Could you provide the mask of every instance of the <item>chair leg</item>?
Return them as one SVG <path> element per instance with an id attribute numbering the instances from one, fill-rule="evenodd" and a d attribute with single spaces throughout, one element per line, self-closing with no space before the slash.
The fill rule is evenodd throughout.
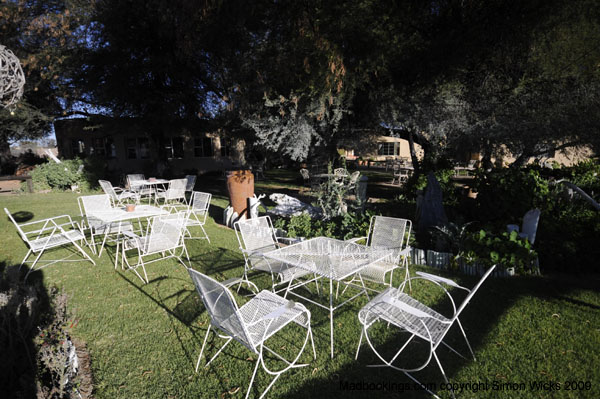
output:
<path id="1" fill-rule="evenodd" d="M 437 355 L 434 350 L 433 355 L 433 356 L 436 361 L 443 376 L 447 386 L 450 386 L 448 379 L 441 364 Z M 454 390 L 451 388 L 452 397 L 455 398 Z"/>
<path id="2" fill-rule="evenodd" d="M 207 330 L 201 349 L 195 368 L 195 372 L 197 372 L 199 367 L 200 361 L 202 357 L 203 353 L 212 325 L 210 323 Z"/>
<path id="3" fill-rule="evenodd" d="M 79 250 L 81 254 L 91 262 L 92 262 L 93 265 L 95 265 L 95 263 L 93 259 L 83 250 L 83 248 L 74 241 L 71 241 L 72 244 Z"/>
<path id="4" fill-rule="evenodd" d="M 31 249 L 29 249 L 26 255 L 23 259 L 20 265 L 19 270 L 21 269 L 21 268 L 25 263 L 27 259 L 30 255 L 32 253 Z"/>
<path id="5" fill-rule="evenodd" d="M 459 319 L 457 317 L 457 323 L 461 331 L 466 342 L 470 352 L 474 360 L 475 362 L 476 360 L 476 358 L 471 346 L 466 336 L 466 334 Z"/>
<path id="6" fill-rule="evenodd" d="M 256 364 L 254 368 L 253 372 L 248 388 L 245 398 L 246 399 L 248 399 L 254 380 L 261 360 L 260 357 L 256 360 Z M 262 353 L 259 355 L 262 356 Z M 266 393 L 266 391 L 262 394 Z"/>

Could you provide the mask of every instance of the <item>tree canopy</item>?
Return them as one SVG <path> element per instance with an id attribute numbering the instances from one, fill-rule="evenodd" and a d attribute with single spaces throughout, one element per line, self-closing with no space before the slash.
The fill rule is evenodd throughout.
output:
<path id="1" fill-rule="evenodd" d="M 31 1 L 2 0 L 1 43 L 13 49 L 21 59 L 28 78 L 25 96 L 16 117 L 0 114 L 3 141 L 36 136 L 54 118 L 67 114 L 103 112 L 115 116 L 135 116 L 146 122 L 152 135 L 163 135 L 172 120 L 212 119 L 257 147 L 300 161 L 317 150 L 332 154 L 339 141 L 387 129 L 419 143 L 432 155 L 467 147 L 490 155 L 509 151 L 521 161 L 551 149 L 587 145 L 599 149 L 599 117 L 600 7 L 592 0 L 529 0 L 411 1 L 353 0 L 342 2 L 307 0 L 300 2 L 223 0 L 217 1 L 99 0 L 91 3 L 75 0 Z"/>

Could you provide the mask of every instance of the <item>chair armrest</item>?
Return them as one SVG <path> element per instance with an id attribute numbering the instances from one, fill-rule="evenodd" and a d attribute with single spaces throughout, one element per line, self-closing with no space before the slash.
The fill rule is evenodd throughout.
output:
<path id="1" fill-rule="evenodd" d="M 419 271 L 416 274 L 428 280 L 436 281 L 453 287 L 462 289 L 467 291 L 471 291 L 470 290 L 457 284 L 457 283 L 450 279 L 435 275 Z"/>
<path id="2" fill-rule="evenodd" d="M 364 240 L 362 239 L 366 240 L 368 238 L 365 236 L 361 237 L 358 237 L 346 240 L 345 240 L 346 242 L 357 243 L 359 241 Z"/>
<path id="3" fill-rule="evenodd" d="M 383 302 L 391 305 L 405 312 L 420 318 L 432 318 L 432 316 L 424 312 L 397 299 L 390 295 L 384 295 L 380 298 Z"/>
<path id="4" fill-rule="evenodd" d="M 283 243 L 287 245 L 289 245 L 294 244 L 303 240 L 303 237 L 276 237 L 277 243 Z"/>

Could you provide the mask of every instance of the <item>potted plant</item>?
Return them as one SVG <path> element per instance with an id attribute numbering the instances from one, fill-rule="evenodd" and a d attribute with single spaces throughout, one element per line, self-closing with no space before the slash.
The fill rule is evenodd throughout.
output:
<path id="1" fill-rule="evenodd" d="M 254 176 L 250 170 L 236 170 L 234 171 L 230 171 L 227 175 L 227 187 L 229 195 L 230 203 L 235 213 L 240 216 L 247 211 L 247 199 L 254 195 Z"/>

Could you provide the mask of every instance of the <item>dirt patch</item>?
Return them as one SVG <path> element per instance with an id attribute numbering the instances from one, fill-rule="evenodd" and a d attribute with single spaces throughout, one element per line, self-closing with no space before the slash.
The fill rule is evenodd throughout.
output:
<path id="1" fill-rule="evenodd" d="M 75 345 L 79 368 L 78 371 L 78 375 L 80 383 L 79 388 L 79 392 L 82 399 L 93 399 L 93 380 L 92 375 L 90 354 L 85 343 L 77 338 L 72 339 L 74 345 Z"/>

